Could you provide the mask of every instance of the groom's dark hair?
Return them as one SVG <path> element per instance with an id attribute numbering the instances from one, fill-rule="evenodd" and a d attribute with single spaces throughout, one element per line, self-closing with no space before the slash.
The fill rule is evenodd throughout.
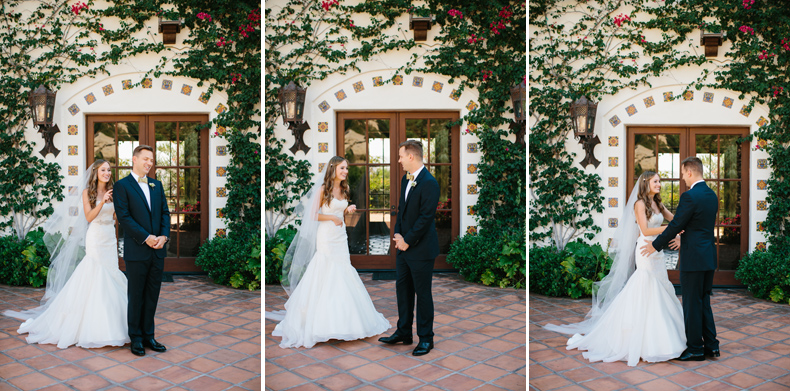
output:
<path id="1" fill-rule="evenodd" d="M 703 162 L 698 158 L 693 156 L 685 159 L 681 162 L 681 166 L 683 167 L 684 171 L 692 171 L 701 176 L 703 175 Z"/>
<path id="2" fill-rule="evenodd" d="M 423 147 L 422 143 L 418 140 L 406 140 L 399 145 L 399 147 L 404 147 L 404 149 L 407 154 L 410 153 L 421 160 L 422 160 L 423 156 Z"/>
<path id="3" fill-rule="evenodd" d="M 142 144 L 133 149 L 133 156 L 138 156 L 141 150 L 147 150 L 153 153 L 154 153 L 154 151 L 152 147 L 147 145 L 142 145 Z"/>

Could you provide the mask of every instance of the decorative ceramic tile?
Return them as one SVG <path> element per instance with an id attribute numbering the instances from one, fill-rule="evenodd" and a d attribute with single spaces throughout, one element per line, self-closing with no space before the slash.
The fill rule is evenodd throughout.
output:
<path id="1" fill-rule="evenodd" d="M 432 91 L 439 93 L 442 91 L 443 87 L 443 83 L 437 82 L 435 81 L 432 86 Z"/>
<path id="2" fill-rule="evenodd" d="M 224 218 L 225 216 L 225 214 L 222 208 L 217 208 L 216 211 L 216 217 L 219 218 Z"/>
<path id="3" fill-rule="evenodd" d="M 207 93 L 201 93 L 198 100 L 202 103 L 207 104 L 209 100 L 209 97 Z"/>
<path id="4" fill-rule="evenodd" d="M 756 207 L 758 211 L 764 211 L 768 210 L 767 205 L 767 201 L 763 201 L 757 201 L 757 203 Z"/>
<path id="5" fill-rule="evenodd" d="M 411 84 L 415 87 L 422 87 L 423 85 L 423 77 L 419 77 L 415 76 L 413 79 L 413 84 Z"/>
<path id="6" fill-rule="evenodd" d="M 172 81 L 170 80 L 163 80 L 161 88 L 165 90 L 171 90 L 172 88 Z"/>
<path id="7" fill-rule="evenodd" d="M 470 100 L 468 104 L 466 106 L 467 110 L 471 111 L 475 110 L 478 106 L 477 105 L 475 102 Z"/>
<path id="8" fill-rule="evenodd" d="M 470 153 L 474 153 L 478 152 L 478 147 L 477 143 L 468 143 L 467 146 L 467 152 Z"/>
<path id="9" fill-rule="evenodd" d="M 330 109 L 330 105 L 325 100 L 321 102 L 318 107 L 323 112 L 325 112 Z"/>
<path id="10" fill-rule="evenodd" d="M 216 169 L 216 175 L 219 177 L 224 177 L 227 175 L 227 171 L 226 167 L 218 166 Z"/>
<path id="11" fill-rule="evenodd" d="M 216 197 L 227 197 L 227 189 L 224 187 L 217 187 L 216 190 Z"/>
<path id="12" fill-rule="evenodd" d="M 80 111 L 80 110 L 76 104 L 72 104 L 68 109 L 69 113 L 74 116 L 75 115 Z"/>
<path id="13" fill-rule="evenodd" d="M 651 95 L 650 97 L 644 98 L 643 101 L 646 108 L 649 108 L 655 105 L 655 102 L 653 97 Z"/>
<path id="14" fill-rule="evenodd" d="M 609 119 L 609 121 L 612 127 L 615 127 L 621 123 L 621 121 L 617 115 L 615 115 Z"/>
<path id="15" fill-rule="evenodd" d="M 692 91 L 685 91 L 683 94 L 683 98 L 685 101 L 689 101 L 693 100 L 694 94 L 694 92 Z"/>
<path id="16" fill-rule="evenodd" d="M 71 176 L 77 176 L 78 174 L 78 166 L 68 166 L 68 175 Z"/>
<path id="17" fill-rule="evenodd" d="M 762 116 L 760 116 L 760 117 L 756 123 L 758 126 L 762 127 L 768 124 L 768 120 Z"/>
<path id="18" fill-rule="evenodd" d="M 461 93 L 456 89 L 455 89 L 451 92 L 450 96 L 453 100 L 457 101 L 460 99 Z"/>
<path id="19" fill-rule="evenodd" d="M 710 92 L 707 92 L 703 94 L 703 102 L 710 103 L 712 103 L 714 98 L 714 94 Z"/>
<path id="20" fill-rule="evenodd" d="M 765 230 L 765 222 L 757 222 L 756 230 L 759 232 L 764 232 Z"/>
<path id="21" fill-rule="evenodd" d="M 758 251 L 765 251 L 766 249 L 766 242 L 756 242 L 756 245 L 755 250 Z"/>
<path id="22" fill-rule="evenodd" d="M 86 102 L 90 105 L 91 104 L 95 102 L 97 100 L 94 94 L 92 93 L 90 93 L 84 97 Z"/>
<path id="23" fill-rule="evenodd" d="M 318 152 L 321 153 L 327 153 L 328 151 L 328 143 L 324 142 L 323 143 L 319 142 L 318 145 Z"/>
<path id="24" fill-rule="evenodd" d="M 742 109 L 740 110 L 740 114 L 747 117 L 750 115 L 751 109 L 748 109 L 747 105 L 743 105 Z"/>
<path id="25" fill-rule="evenodd" d="M 471 131 L 476 131 L 478 126 L 477 124 L 473 123 L 468 123 L 468 124 L 467 128 Z"/>
<path id="26" fill-rule="evenodd" d="M 619 146 L 619 140 L 618 136 L 610 136 L 609 139 L 608 143 L 610 147 L 615 147 Z"/>
<path id="27" fill-rule="evenodd" d="M 226 127 L 222 126 L 218 126 L 216 131 L 219 136 L 224 136 L 227 130 L 226 131 Z"/>
<path id="28" fill-rule="evenodd" d="M 147 89 L 152 88 L 152 79 L 150 78 L 144 78 L 141 83 L 142 88 L 143 88 Z"/>
<path id="29" fill-rule="evenodd" d="M 325 168 L 326 163 L 319 163 L 318 168 L 318 173 L 323 172 L 324 166 Z"/>
<path id="30" fill-rule="evenodd" d="M 767 187 L 767 182 L 764 180 L 758 180 L 757 183 L 757 188 L 760 190 L 765 190 Z"/>
<path id="31" fill-rule="evenodd" d="M 191 95 L 191 94 L 193 87 L 189 85 L 185 84 L 183 84 L 181 89 L 181 93 L 188 96 Z"/>
<path id="32" fill-rule="evenodd" d="M 608 238 L 607 241 L 607 248 L 610 247 L 611 247 L 611 245 L 613 238 Z"/>
<path id="33" fill-rule="evenodd" d="M 319 122 L 318 125 L 318 132 L 328 132 L 328 122 Z"/>
<path id="34" fill-rule="evenodd" d="M 726 97 L 723 99 L 722 106 L 729 108 L 732 108 L 734 101 L 732 98 Z"/>
<path id="35" fill-rule="evenodd" d="M 77 216 L 78 212 L 78 208 L 76 207 L 69 207 L 69 215 L 72 216 Z"/>
<path id="36" fill-rule="evenodd" d="M 221 228 L 217 228 L 219 229 L 216 229 L 216 233 L 215 236 L 221 238 L 227 237 L 226 236 L 226 229 Z"/>
<path id="37" fill-rule="evenodd" d="M 402 85 L 403 83 L 403 77 L 401 75 L 397 75 L 392 78 L 394 86 L 395 85 Z"/>
<path id="38" fill-rule="evenodd" d="M 123 80 L 122 83 L 122 89 L 125 90 L 133 89 L 132 80 Z"/>
<path id="39" fill-rule="evenodd" d="M 68 155 L 69 156 L 77 156 L 78 154 L 78 147 L 75 145 L 69 145 L 68 147 L 67 145 Z"/>
<path id="40" fill-rule="evenodd" d="M 359 82 L 353 83 L 353 86 L 355 93 L 358 93 L 365 90 L 363 89 L 365 89 L 362 81 L 357 81 Z"/>
<path id="41" fill-rule="evenodd" d="M 609 198 L 608 202 L 609 206 L 609 207 L 613 208 L 617 208 L 618 206 L 618 198 Z"/>
<path id="42" fill-rule="evenodd" d="M 611 187 L 618 187 L 619 183 L 619 178 L 617 177 L 609 177 L 608 180 L 608 186 Z"/>
<path id="43" fill-rule="evenodd" d="M 347 98 L 347 96 L 345 92 L 341 89 L 334 94 L 336 98 L 338 101 L 339 102 Z"/>
<path id="44" fill-rule="evenodd" d="M 768 141 L 764 139 L 758 138 L 757 140 L 757 144 L 760 148 L 764 148 L 767 147 Z"/>
<path id="45" fill-rule="evenodd" d="M 376 87 L 382 86 L 384 83 L 383 84 L 383 79 L 381 76 L 377 76 L 372 78 L 373 82 L 373 86 Z"/>
<path id="46" fill-rule="evenodd" d="M 608 163 L 609 167 L 618 167 L 619 163 L 619 158 L 617 157 L 609 157 L 608 159 Z"/>
<path id="47" fill-rule="evenodd" d="M 109 84 L 101 88 L 105 96 L 107 96 L 113 94 L 114 92 L 113 88 L 111 84 Z"/>
<path id="48" fill-rule="evenodd" d="M 227 154 L 227 146 L 217 146 L 216 149 L 216 155 L 219 156 L 226 156 Z"/>
<path id="49" fill-rule="evenodd" d="M 69 186 L 68 188 L 68 192 L 69 196 L 74 196 L 78 195 L 78 187 L 76 186 Z"/>
<path id="50" fill-rule="evenodd" d="M 477 231 L 477 227 L 475 226 L 468 226 L 466 232 L 466 234 L 476 236 L 478 232 Z"/>
<path id="51" fill-rule="evenodd" d="M 215 108 L 215 111 L 219 114 L 220 114 L 224 113 L 227 109 L 227 107 L 221 103 Z"/>
<path id="52" fill-rule="evenodd" d="M 471 216 L 473 216 L 475 215 L 474 206 L 467 206 L 467 214 Z"/>
<path id="53" fill-rule="evenodd" d="M 478 194 L 478 189 L 476 185 L 467 185 L 467 194 Z"/>
<path id="54" fill-rule="evenodd" d="M 767 159 L 757 159 L 757 168 L 760 169 L 767 169 L 768 163 L 767 164 Z"/>
<path id="55" fill-rule="evenodd" d="M 77 125 L 69 125 L 68 128 L 68 132 L 67 130 L 68 135 L 75 136 L 73 135 L 78 135 L 78 129 Z"/>
<path id="56" fill-rule="evenodd" d="M 608 227 L 613 228 L 617 228 L 618 224 L 618 219 L 616 218 L 609 218 L 608 221 Z"/>
<path id="57" fill-rule="evenodd" d="M 673 93 L 671 92 L 667 92 L 663 93 L 663 98 L 665 102 L 668 102 L 673 100 Z"/>
<path id="58" fill-rule="evenodd" d="M 474 174 L 477 172 L 477 168 L 478 169 L 476 164 L 468 164 L 467 170 L 469 174 Z"/>

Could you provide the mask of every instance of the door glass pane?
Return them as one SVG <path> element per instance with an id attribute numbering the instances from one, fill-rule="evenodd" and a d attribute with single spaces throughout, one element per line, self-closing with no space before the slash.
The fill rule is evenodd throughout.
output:
<path id="1" fill-rule="evenodd" d="M 139 127 L 139 123 L 135 122 L 130 122 L 126 123 L 120 122 L 117 125 L 118 149 L 119 166 L 132 166 L 132 156 L 134 148 L 138 146 L 140 137 Z"/>
<path id="2" fill-rule="evenodd" d="M 181 122 L 179 125 L 179 147 L 180 145 L 178 164 L 188 166 L 200 166 L 200 140 L 198 126 L 201 124 L 194 122 Z"/>
<path id="3" fill-rule="evenodd" d="M 430 154 L 428 162 L 433 163 L 450 163 L 451 159 L 451 141 L 449 124 L 450 120 L 443 120 L 433 119 L 431 122 L 431 133 Z"/>
<path id="4" fill-rule="evenodd" d="M 367 204 L 365 195 L 366 193 L 366 183 L 365 166 L 349 166 L 348 183 L 349 181 L 351 204 L 355 204 L 358 209 L 366 209 L 368 204 Z M 321 178 L 323 178 L 322 174 Z"/>
<path id="5" fill-rule="evenodd" d="M 662 202 L 669 211 L 674 214 L 677 208 L 679 202 L 680 192 L 680 180 L 664 180 L 662 177 L 661 184 L 661 189 L 660 194 Z M 665 223 L 669 223 L 666 220 Z"/>
<path id="6" fill-rule="evenodd" d="M 430 166 L 429 170 L 438 182 L 440 191 L 439 203 L 446 203 L 450 201 L 451 196 L 452 192 L 451 173 L 451 166 Z"/>
<path id="7" fill-rule="evenodd" d="M 188 168 L 179 170 L 180 177 L 179 196 L 179 206 L 182 211 L 200 211 L 200 169 L 196 168 Z"/>
<path id="8" fill-rule="evenodd" d="M 644 171 L 657 171 L 656 162 L 656 153 L 655 149 L 656 139 L 655 135 L 645 134 L 635 134 L 634 161 L 634 180 L 635 182 Z"/>
<path id="9" fill-rule="evenodd" d="M 179 245 L 179 234 L 181 230 L 180 228 L 182 224 L 182 215 L 176 214 L 171 214 L 170 242 L 164 247 L 167 249 L 167 257 L 177 257 L 177 253 Z"/>
<path id="10" fill-rule="evenodd" d="M 741 150 L 740 145 L 735 141 L 740 137 L 737 135 L 721 135 L 721 177 L 728 179 L 741 179 L 741 174 L 740 170 L 741 164 Z"/>
<path id="11" fill-rule="evenodd" d="M 676 134 L 670 134 L 666 135 L 658 135 L 658 172 L 662 179 L 681 178 L 680 171 L 680 135 Z"/>
<path id="12" fill-rule="evenodd" d="M 156 174 L 157 179 L 161 181 L 167 202 L 168 208 L 171 212 L 177 212 L 177 187 L 178 169 L 172 168 L 167 169 L 157 169 Z"/>
<path id="13" fill-rule="evenodd" d="M 718 234 L 719 233 L 718 260 L 718 266 L 719 270 L 736 270 L 740 259 L 740 236 L 741 228 L 728 228 L 720 227 Z"/>
<path id="14" fill-rule="evenodd" d="M 373 166 L 369 168 L 370 182 L 370 189 L 369 193 L 370 201 L 370 209 L 389 209 L 390 205 L 390 170 L 389 166 Z"/>
<path id="15" fill-rule="evenodd" d="M 345 158 L 351 163 L 363 163 L 367 161 L 366 148 L 366 124 L 364 120 L 345 120 L 344 146 Z"/>
<path id="16" fill-rule="evenodd" d="M 390 239 L 391 218 L 389 211 L 385 212 L 370 212 L 370 255 L 384 255 L 389 254 L 391 240 Z"/>
<path id="17" fill-rule="evenodd" d="M 182 214 L 180 220 L 181 224 L 179 236 L 179 257 L 196 257 L 200 246 L 200 231 L 201 225 L 199 213 L 191 213 L 189 214 Z"/>
<path id="18" fill-rule="evenodd" d="M 718 139 L 718 135 L 702 135 L 698 134 L 696 137 L 696 156 L 701 159 L 703 166 L 703 177 L 706 179 L 719 178 L 719 172 Z"/>
<path id="19" fill-rule="evenodd" d="M 130 175 L 131 171 L 131 169 L 113 169 L 114 177 L 116 181 L 117 181 L 126 177 L 126 176 Z"/>
<path id="20" fill-rule="evenodd" d="M 351 215 L 346 215 L 345 222 L 346 220 L 346 227 L 348 240 L 349 252 L 350 254 L 363 255 L 367 254 L 367 232 L 366 234 L 367 216 L 369 212 L 363 211 L 359 211 Z"/>
<path id="21" fill-rule="evenodd" d="M 171 166 L 176 164 L 177 146 L 176 122 L 155 122 L 155 134 L 156 166 Z"/>
<path id="22" fill-rule="evenodd" d="M 405 121 L 406 125 L 406 139 L 412 139 L 421 141 L 423 146 L 423 161 L 427 163 L 429 162 L 428 155 L 429 142 L 428 137 L 428 119 L 408 119 Z"/>
<path id="23" fill-rule="evenodd" d="M 389 119 L 382 119 L 380 120 L 368 120 L 368 145 L 369 163 L 390 163 L 390 144 Z"/>
<path id="24" fill-rule="evenodd" d="M 94 123 L 94 160 L 99 159 L 107 160 L 112 167 L 117 165 L 115 146 L 115 123 Z"/>

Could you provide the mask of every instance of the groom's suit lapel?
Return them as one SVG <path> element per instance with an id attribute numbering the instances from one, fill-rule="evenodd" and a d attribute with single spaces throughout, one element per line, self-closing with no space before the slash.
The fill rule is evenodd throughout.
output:
<path id="1" fill-rule="evenodd" d="M 412 200 L 414 195 L 419 187 L 420 187 L 423 180 L 427 174 L 427 167 L 423 167 L 423 168 L 415 179 L 415 186 L 409 190 L 409 197 L 405 199 L 404 212 L 405 213 L 406 208 L 408 205 L 410 200 Z M 408 180 L 404 175 L 403 186 L 403 198 L 405 198 L 405 192 L 408 185 Z"/>
<path id="2" fill-rule="evenodd" d="M 130 173 L 127 177 L 130 185 L 142 200 L 144 204 L 148 207 L 149 215 L 152 210 L 154 192 L 151 190 L 151 206 L 146 199 L 145 195 L 140 187 L 137 182 Z"/>

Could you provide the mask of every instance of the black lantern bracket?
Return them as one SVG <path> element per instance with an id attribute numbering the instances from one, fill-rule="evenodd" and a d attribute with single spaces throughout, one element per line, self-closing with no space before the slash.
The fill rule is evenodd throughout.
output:
<path id="1" fill-rule="evenodd" d="M 51 126 L 39 125 L 38 133 L 40 133 L 45 141 L 45 145 L 39 153 L 44 157 L 51 152 L 56 158 L 61 151 L 54 146 L 54 135 L 60 132 L 57 124 Z"/>
<path id="2" fill-rule="evenodd" d="M 301 150 L 306 154 L 311 148 L 305 144 L 304 139 L 304 131 L 311 129 L 306 121 L 301 123 L 290 123 L 289 128 L 295 138 L 294 144 L 289 149 L 294 155 Z"/>
<path id="3" fill-rule="evenodd" d="M 584 168 L 591 164 L 596 168 L 598 167 L 601 162 L 594 156 L 594 150 L 595 146 L 601 143 L 600 138 L 596 135 L 591 137 L 589 136 L 584 136 L 580 137 L 579 143 L 582 144 L 583 148 L 585 152 L 585 157 L 579 164 Z"/>
<path id="4" fill-rule="evenodd" d="M 39 85 L 37 89 L 29 93 L 29 103 L 34 127 L 37 127 L 45 142 L 44 148 L 39 152 L 44 158 L 51 152 L 56 158 L 61 151 L 54 146 L 54 135 L 60 132 L 57 125 L 53 123 L 56 93 L 50 90 L 43 85 Z"/>

